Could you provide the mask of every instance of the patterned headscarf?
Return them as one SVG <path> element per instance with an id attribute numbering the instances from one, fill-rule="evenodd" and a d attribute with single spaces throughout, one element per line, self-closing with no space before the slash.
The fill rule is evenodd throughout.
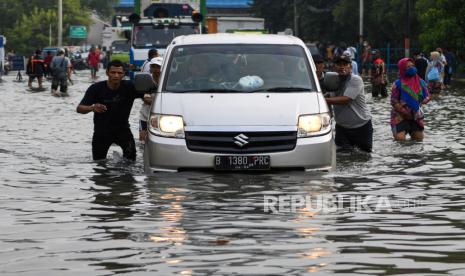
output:
<path id="1" fill-rule="evenodd" d="M 428 95 L 426 91 L 422 88 L 421 81 L 420 77 L 416 74 L 416 75 L 410 77 L 405 75 L 407 68 L 407 64 L 410 60 L 414 65 L 414 60 L 411 58 L 402 58 L 398 63 L 399 72 L 401 87 L 399 87 L 401 92 L 401 100 L 405 102 L 409 107 L 416 111 L 420 108 L 420 104 Z"/>

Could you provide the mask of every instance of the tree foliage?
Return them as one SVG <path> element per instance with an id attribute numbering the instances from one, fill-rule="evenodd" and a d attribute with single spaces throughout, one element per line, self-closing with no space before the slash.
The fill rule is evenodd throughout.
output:
<path id="1" fill-rule="evenodd" d="M 58 0 L 30 0 L 26 1 L 10 0 L 0 0 L 0 8 L 3 16 L 0 17 L 0 34 L 4 34 L 7 38 L 7 49 L 15 48 L 19 53 L 28 54 L 35 49 L 44 47 L 49 45 L 49 30 L 51 25 L 52 33 L 52 45 L 56 45 L 57 41 L 58 25 L 58 19 L 57 15 L 58 9 Z M 88 26 L 91 22 L 90 18 L 91 10 L 96 10 L 99 14 L 110 15 L 112 11 L 111 4 L 116 0 L 63 0 L 63 44 L 67 44 L 71 43 L 68 34 L 70 25 L 81 25 Z"/>
<path id="2" fill-rule="evenodd" d="M 299 37 L 306 41 L 319 41 L 325 43 L 337 43 L 343 41 L 350 45 L 356 45 L 359 40 L 359 1 L 351 0 L 284 0 L 280 1 L 268 0 L 254 0 L 253 10 L 257 16 L 264 17 L 267 29 L 272 33 L 294 27 L 294 3 L 298 4 Z M 465 50 L 465 4 L 465 0 L 410 0 L 410 34 L 411 48 L 418 49 L 427 52 L 438 47 L 447 47 L 461 55 Z M 385 48 L 389 42 L 390 47 L 397 48 L 404 48 L 404 40 L 407 35 L 408 18 L 407 13 L 407 0 L 371 0 L 364 2 L 364 25 L 363 38 L 371 42 L 374 47 Z"/>
<path id="3" fill-rule="evenodd" d="M 419 36 L 419 39 L 424 49 L 429 50 L 433 49 L 439 46 L 451 49 L 460 49 L 459 54 L 463 55 L 463 51 L 465 47 L 465 0 L 437 0 L 433 1 L 429 0 L 417 0 L 416 7 L 419 13 L 419 20 L 422 27 L 422 31 Z"/>
<path id="4" fill-rule="evenodd" d="M 101 0 L 81 0 L 81 5 L 82 5 L 91 9 L 95 11 L 100 15 L 104 17 L 110 17 L 113 13 L 113 5 L 117 3 L 119 1 L 117 0 L 105 0 L 107 1 Z"/>
<path id="5" fill-rule="evenodd" d="M 22 15 L 16 25 L 6 33 L 9 47 L 16 48 L 17 52 L 24 53 L 32 52 L 36 48 L 40 48 L 41 46 L 48 45 L 49 35 L 49 27 L 56 19 L 56 12 L 52 10 L 48 10 L 40 9 L 36 7 L 31 12 L 29 15 Z M 35 48 L 31 48 L 34 44 Z M 22 43 L 26 41 L 29 43 Z"/>

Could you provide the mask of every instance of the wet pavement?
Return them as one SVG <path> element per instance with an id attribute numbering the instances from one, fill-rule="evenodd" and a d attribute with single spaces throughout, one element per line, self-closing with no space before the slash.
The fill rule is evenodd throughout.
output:
<path id="1" fill-rule="evenodd" d="M 75 109 L 90 81 L 88 71 L 79 71 L 70 90 L 70 96 L 62 98 L 52 97 L 49 92 L 31 93 L 25 83 L 14 82 L 14 75 L 5 76 L 0 86 L 2 97 L 0 104 L 0 275 L 334 275 L 465 275 L 465 128 L 463 107 L 465 88 L 449 91 L 426 107 L 426 137 L 423 143 L 397 143 L 392 140 L 389 124 L 389 104 L 387 99 L 368 99 L 374 118 L 374 153 L 370 156 L 359 153 L 338 156 L 336 170 L 330 173 L 280 172 L 258 173 L 217 173 L 201 172 L 163 173 L 148 177 L 144 175 L 140 144 L 136 164 L 123 161 L 119 147 L 111 147 L 108 162 L 99 165 L 91 161 L 92 115 L 77 115 Z M 137 124 L 140 102 L 136 102 L 131 117 L 132 132 L 137 135 Z M 309 201 L 322 203 L 320 207 L 303 205 Z"/>

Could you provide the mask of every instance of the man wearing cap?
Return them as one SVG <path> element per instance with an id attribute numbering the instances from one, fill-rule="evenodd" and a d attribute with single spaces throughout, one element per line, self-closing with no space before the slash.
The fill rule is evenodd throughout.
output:
<path id="1" fill-rule="evenodd" d="M 366 103 L 363 81 L 362 78 L 351 73 L 352 70 L 351 59 L 348 55 L 343 55 L 335 58 L 334 62 L 336 71 L 339 75 L 340 80 L 339 89 L 330 97 L 326 98 L 327 103 L 333 106 L 336 125 L 336 133 L 335 142 L 339 149 L 346 150 L 351 150 L 355 147 L 367 152 L 372 152 L 372 145 L 373 129 L 371 119 L 371 115 Z"/>
<path id="2" fill-rule="evenodd" d="M 346 55 L 350 57 L 351 59 L 352 70 L 352 74 L 357 75 L 359 75 L 358 70 L 358 65 L 356 61 L 355 60 L 355 55 L 353 54 L 348 50 L 347 50 L 345 51 L 344 51 L 343 55 Z"/>
<path id="3" fill-rule="evenodd" d="M 150 73 L 150 67 L 149 63 L 150 63 L 152 59 L 159 56 L 158 51 L 157 49 L 153 48 L 148 51 L 148 57 L 146 61 L 144 61 L 143 65 L 141 67 L 141 72 Z"/>
<path id="4" fill-rule="evenodd" d="M 147 134 L 147 123 L 150 112 L 150 107 L 152 103 L 153 98 L 151 94 L 145 94 L 143 99 L 144 103 L 141 107 L 140 114 L 139 139 L 140 141 L 144 142 Z M 155 83 L 158 85 L 160 75 L 163 58 L 159 57 L 155 57 L 148 63 L 150 70 L 150 72 Z"/>

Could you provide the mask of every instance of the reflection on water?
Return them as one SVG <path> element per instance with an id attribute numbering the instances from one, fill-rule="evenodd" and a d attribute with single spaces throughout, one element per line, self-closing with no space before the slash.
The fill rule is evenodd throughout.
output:
<path id="1" fill-rule="evenodd" d="M 47 92 L 31 94 L 25 90 L 26 84 L 13 83 L 9 75 L 0 86 L 4 92 L 0 108 L 0 176 L 2 183 L 0 203 L 1 232 L 0 275 L 109 275 L 115 273 L 127 273 L 131 275 L 258 275 L 353 274 L 464 275 L 465 230 L 464 167 L 465 162 L 464 115 L 460 107 L 464 98 L 464 89 L 449 91 L 426 107 L 426 137 L 423 143 L 392 141 L 389 125 L 389 104 L 387 100 L 369 99 L 375 130 L 374 154 L 355 153 L 338 155 L 336 170 L 329 174 L 296 172 L 244 173 L 214 173 L 186 172 L 174 174 L 162 173 L 148 177 L 143 174 L 141 147 L 135 164 L 121 160 L 120 148 L 111 148 L 108 162 L 98 164 L 91 161 L 92 117 L 75 114 L 74 110 L 89 82 L 88 72 L 82 72 L 70 88 L 70 98 L 52 98 Z M 283 198 L 300 199 L 317 197 L 344 198 L 343 208 L 325 212 L 300 205 L 293 209 L 282 208 L 283 212 L 265 211 L 265 198 Z M 360 212 L 349 209 L 352 199 L 369 198 L 384 198 L 392 204 L 389 209 L 375 209 L 376 200 L 365 203 L 374 212 Z M 138 101 L 131 116 L 132 130 L 137 131 Z"/>

